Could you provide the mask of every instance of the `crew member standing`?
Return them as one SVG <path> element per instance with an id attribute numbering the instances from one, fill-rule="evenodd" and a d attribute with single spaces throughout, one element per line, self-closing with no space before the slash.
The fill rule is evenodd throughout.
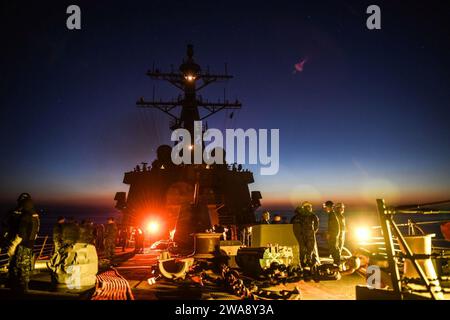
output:
<path id="1" fill-rule="evenodd" d="M 80 233 L 78 242 L 80 243 L 89 244 L 94 244 L 94 228 L 93 223 L 89 220 L 87 219 L 82 221 L 79 229 Z"/>
<path id="2" fill-rule="evenodd" d="M 12 246 L 10 249 L 11 258 L 9 266 L 9 283 L 12 290 L 16 293 L 21 294 L 27 292 L 30 279 L 30 274 L 32 269 L 33 257 L 33 248 L 40 226 L 40 221 L 39 216 L 34 207 L 34 205 L 30 195 L 26 193 L 20 195 L 19 200 L 21 211 L 17 232 L 12 236 Z"/>
<path id="3" fill-rule="evenodd" d="M 137 228 L 135 231 L 135 252 L 136 254 L 140 254 L 144 253 L 144 233 L 142 229 L 141 228 Z"/>
<path id="4" fill-rule="evenodd" d="M 337 207 L 335 207 L 333 201 L 326 201 L 323 206 L 324 210 L 328 215 L 328 231 L 327 236 L 328 238 L 329 252 L 333 259 L 334 264 L 340 265 L 340 256 L 342 248 L 340 244 L 341 242 L 341 224 L 339 216 L 341 215 L 336 212 Z M 343 221 L 345 222 L 345 218 Z"/>
<path id="5" fill-rule="evenodd" d="M 116 243 L 117 231 L 117 227 L 114 218 L 110 217 L 109 219 L 108 217 L 107 223 L 105 229 L 105 233 L 104 237 L 105 241 L 105 252 L 106 258 L 110 260 L 110 261 L 114 258 L 115 252 Z"/>
<path id="6" fill-rule="evenodd" d="M 291 223 L 294 224 L 294 231 L 300 246 L 300 262 L 303 267 L 306 266 L 312 267 L 319 263 L 319 259 L 317 249 L 316 234 L 319 227 L 319 218 L 313 211 L 312 203 L 305 201 L 302 205 L 296 208 L 296 215 L 291 219 Z"/>
<path id="7" fill-rule="evenodd" d="M 129 238 L 128 227 L 122 227 L 120 234 L 120 240 L 122 247 L 122 252 L 125 252 L 127 247 Z"/>
<path id="8" fill-rule="evenodd" d="M 7 252 L 10 257 L 13 253 L 15 246 L 12 242 L 14 238 L 18 231 L 19 224 L 21 215 L 23 210 L 22 205 L 23 205 L 23 201 L 27 196 L 28 198 L 30 194 L 24 193 L 19 196 L 17 200 L 17 204 L 16 208 L 8 212 L 2 220 L 1 223 L 1 228 L 2 230 L 0 242 L 1 250 L 0 252 Z"/>
<path id="9" fill-rule="evenodd" d="M 270 213 L 269 211 L 265 211 L 264 213 L 263 211 L 262 217 L 260 223 L 261 224 L 268 224 L 272 223 L 270 221 Z"/>
<path id="10" fill-rule="evenodd" d="M 336 214 L 338 219 L 339 223 L 340 230 L 337 243 L 337 247 L 339 255 L 339 261 L 340 263 L 340 259 L 344 245 L 345 241 L 346 227 L 345 214 L 344 216 L 345 209 L 345 205 L 342 203 L 337 203 L 335 207 Z"/>
<path id="11" fill-rule="evenodd" d="M 105 226 L 102 224 L 96 224 L 94 227 L 94 236 L 95 246 L 98 252 L 99 251 L 104 251 L 104 236 Z"/>
<path id="12" fill-rule="evenodd" d="M 80 234 L 80 229 L 78 224 L 73 217 L 69 217 L 66 222 L 62 225 L 62 248 L 66 251 L 78 242 Z"/>

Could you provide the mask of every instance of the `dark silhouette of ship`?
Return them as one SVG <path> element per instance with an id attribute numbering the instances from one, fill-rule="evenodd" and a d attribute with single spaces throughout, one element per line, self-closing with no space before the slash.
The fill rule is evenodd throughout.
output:
<path id="1" fill-rule="evenodd" d="M 261 195 L 259 191 L 250 191 L 248 185 L 254 182 L 253 172 L 242 169 L 242 165 L 228 164 L 224 160 L 223 164 L 185 164 L 175 165 L 171 159 L 172 146 L 162 145 L 157 148 L 157 157 L 150 166 L 145 163 L 136 166 L 133 171 L 125 173 L 123 182 L 129 186 L 128 194 L 118 191 L 115 196 L 116 206 L 123 214 L 124 225 L 139 226 L 149 214 L 158 215 L 170 229 L 176 229 L 175 240 L 179 246 L 191 247 L 192 241 L 191 233 L 203 232 L 215 225 L 226 226 L 232 230 L 231 234 L 236 239 L 240 226 L 255 224 L 255 211 L 260 205 Z M 169 82 L 184 93 L 178 99 L 171 101 L 146 101 L 142 98 L 136 103 L 139 108 L 155 108 L 169 115 L 172 119 L 170 130 L 181 128 L 189 131 L 193 140 L 194 134 L 194 121 L 203 120 L 212 115 L 226 109 L 240 109 L 242 104 L 238 101 L 230 102 L 228 100 L 213 102 L 204 101 L 198 94 L 200 90 L 215 82 L 232 78 L 225 69 L 225 74 L 214 74 L 204 70 L 193 60 L 193 45 L 187 45 L 187 55 L 177 72 L 164 73 L 154 68 L 146 73 L 150 78 Z M 178 107 L 182 108 L 178 116 L 172 112 Z M 207 113 L 201 117 L 199 109 Z"/>

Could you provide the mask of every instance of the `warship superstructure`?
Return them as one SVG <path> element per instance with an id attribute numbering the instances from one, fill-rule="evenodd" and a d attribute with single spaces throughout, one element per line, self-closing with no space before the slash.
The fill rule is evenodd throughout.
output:
<path id="1" fill-rule="evenodd" d="M 149 166 L 145 163 L 136 166 L 133 171 L 126 172 L 123 181 L 129 188 L 128 195 L 124 192 L 116 192 L 116 206 L 123 214 L 123 220 L 125 225 L 138 226 L 150 214 L 163 218 L 167 227 L 176 230 L 175 237 L 181 243 L 185 242 L 191 232 L 203 232 L 215 225 L 228 226 L 236 236 L 237 226 L 255 223 L 255 211 L 260 205 L 261 194 L 257 191 L 250 191 L 248 185 L 254 182 L 253 172 L 243 170 L 241 165 L 234 164 L 228 165 L 224 160 L 223 164 L 186 164 L 174 165 L 171 159 L 172 146 L 162 144 L 157 150 L 157 157 Z M 232 79 L 225 69 L 225 74 L 215 74 L 203 70 L 194 60 L 193 45 L 187 45 L 187 55 L 177 71 L 166 73 L 154 68 L 146 73 L 150 78 L 168 82 L 183 92 L 178 99 L 171 101 L 152 100 L 148 101 L 141 97 L 136 103 L 139 108 L 151 108 L 160 110 L 171 117 L 170 130 L 182 128 L 188 130 L 194 138 L 194 122 L 202 120 L 225 109 L 241 109 L 241 104 L 238 100 L 231 102 L 227 100 L 210 102 L 203 99 L 198 92 L 209 85 L 222 80 Z M 179 114 L 175 113 L 178 108 Z"/>

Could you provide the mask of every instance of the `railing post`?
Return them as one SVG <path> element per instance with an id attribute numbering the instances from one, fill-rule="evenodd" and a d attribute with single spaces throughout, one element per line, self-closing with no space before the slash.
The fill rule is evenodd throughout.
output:
<path id="1" fill-rule="evenodd" d="M 415 232 L 413 223 L 411 219 L 408 219 L 407 223 L 408 225 L 408 235 L 415 235 Z"/>
<path id="2" fill-rule="evenodd" d="M 47 234 L 44 238 L 43 245 L 42 243 L 41 249 L 37 258 L 38 260 L 41 257 L 47 241 L 48 240 L 48 236 Z"/>
<path id="3" fill-rule="evenodd" d="M 388 210 L 383 199 L 377 199 L 377 206 L 381 228 L 382 228 L 383 235 L 385 242 L 389 267 L 389 271 L 394 292 L 402 299 L 402 287 L 399 269 L 396 259 L 393 240 L 392 236 L 391 225 L 393 223 L 392 218 L 393 211 Z"/>

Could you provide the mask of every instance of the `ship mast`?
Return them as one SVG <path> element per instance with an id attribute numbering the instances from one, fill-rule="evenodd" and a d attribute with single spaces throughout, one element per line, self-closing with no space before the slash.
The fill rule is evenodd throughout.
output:
<path id="1" fill-rule="evenodd" d="M 194 139 L 194 121 L 202 120 L 224 109 L 241 109 L 241 103 L 237 100 L 233 102 L 224 99 L 224 101 L 210 102 L 199 97 L 197 92 L 209 85 L 220 80 L 227 80 L 232 78 L 225 69 L 225 74 L 211 74 L 209 71 L 203 72 L 198 64 L 193 60 L 193 45 L 187 45 L 187 56 L 179 68 L 179 72 L 173 72 L 166 73 L 154 68 L 146 73 L 150 78 L 158 80 L 163 80 L 168 82 L 185 93 L 176 100 L 169 101 L 155 100 L 147 101 L 142 98 L 137 101 L 136 105 L 141 108 L 152 108 L 157 109 L 167 114 L 173 119 L 170 128 L 172 130 L 183 128 L 189 131 L 191 135 L 191 139 Z M 174 109 L 181 106 L 181 111 L 178 117 L 173 113 Z M 198 108 L 202 108 L 208 112 L 201 116 Z"/>

